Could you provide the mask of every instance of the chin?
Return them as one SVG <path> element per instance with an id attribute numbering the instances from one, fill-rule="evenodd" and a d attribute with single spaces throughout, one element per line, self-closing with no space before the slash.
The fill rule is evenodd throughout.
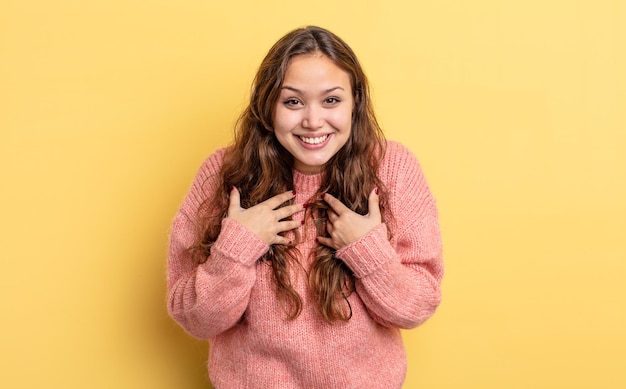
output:
<path id="1" fill-rule="evenodd" d="M 298 164 L 295 167 L 296 169 L 308 174 L 314 174 L 322 172 L 328 160 L 326 160 L 323 162 L 317 161 L 313 161 L 299 160 Z"/>
<path id="2" fill-rule="evenodd" d="M 306 165 L 312 168 L 323 169 L 326 165 L 330 159 L 331 158 L 327 158 L 322 161 L 318 160 L 314 161 L 311 161 Z"/>

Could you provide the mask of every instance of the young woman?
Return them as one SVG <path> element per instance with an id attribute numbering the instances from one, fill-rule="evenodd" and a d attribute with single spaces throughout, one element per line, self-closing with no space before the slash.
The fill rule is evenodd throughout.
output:
<path id="1" fill-rule="evenodd" d="M 209 377 L 216 388 L 400 388 L 406 375 L 406 357 L 399 328 L 414 328 L 431 316 L 440 302 L 440 284 L 443 272 L 440 237 L 436 205 L 418 163 L 412 153 L 398 143 L 385 141 L 372 110 L 366 77 L 353 51 L 339 38 L 323 28 L 311 27 L 294 30 L 276 42 L 264 59 L 254 81 L 249 104 L 238 121 L 234 144 L 213 154 L 204 162 L 173 223 L 168 266 L 169 313 L 190 334 L 210 341 Z"/>

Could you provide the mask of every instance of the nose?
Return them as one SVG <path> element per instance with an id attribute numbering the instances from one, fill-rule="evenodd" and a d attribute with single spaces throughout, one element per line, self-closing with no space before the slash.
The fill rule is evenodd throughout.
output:
<path id="1" fill-rule="evenodd" d="M 323 109 L 324 108 L 316 106 L 310 105 L 306 108 L 304 117 L 302 123 L 302 127 L 305 128 L 314 130 L 323 127 L 324 124 Z"/>

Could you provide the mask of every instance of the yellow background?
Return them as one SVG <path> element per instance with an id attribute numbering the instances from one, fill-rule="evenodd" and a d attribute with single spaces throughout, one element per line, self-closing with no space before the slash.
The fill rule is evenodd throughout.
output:
<path id="1" fill-rule="evenodd" d="M 294 27 L 310 24 L 325 26 L 344 38 L 358 54 L 372 82 L 377 112 L 389 138 L 401 140 L 419 156 L 440 208 L 446 267 L 443 304 L 437 314 L 421 328 L 404 333 L 410 361 L 405 388 L 626 388 L 625 358 L 626 350 L 626 2 L 605 0 L 453 1 L 336 1 L 299 2 L 120 0 L 81 1 L 3 0 L 0 4 L 0 289 L 0 388 L 207 388 L 205 343 L 190 338 L 168 318 L 165 308 L 165 262 L 169 224 L 202 159 L 229 140 L 234 120 L 244 104 L 255 69 L 272 43 Z"/>

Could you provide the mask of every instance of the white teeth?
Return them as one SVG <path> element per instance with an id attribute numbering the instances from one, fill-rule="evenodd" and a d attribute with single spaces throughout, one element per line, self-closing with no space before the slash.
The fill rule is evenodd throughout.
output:
<path id="1" fill-rule="evenodd" d="M 300 139 L 305 143 L 315 145 L 315 144 L 319 144 L 325 141 L 328 137 L 328 135 L 324 135 L 324 136 L 312 138 L 302 137 L 304 136 L 299 136 Z"/>

